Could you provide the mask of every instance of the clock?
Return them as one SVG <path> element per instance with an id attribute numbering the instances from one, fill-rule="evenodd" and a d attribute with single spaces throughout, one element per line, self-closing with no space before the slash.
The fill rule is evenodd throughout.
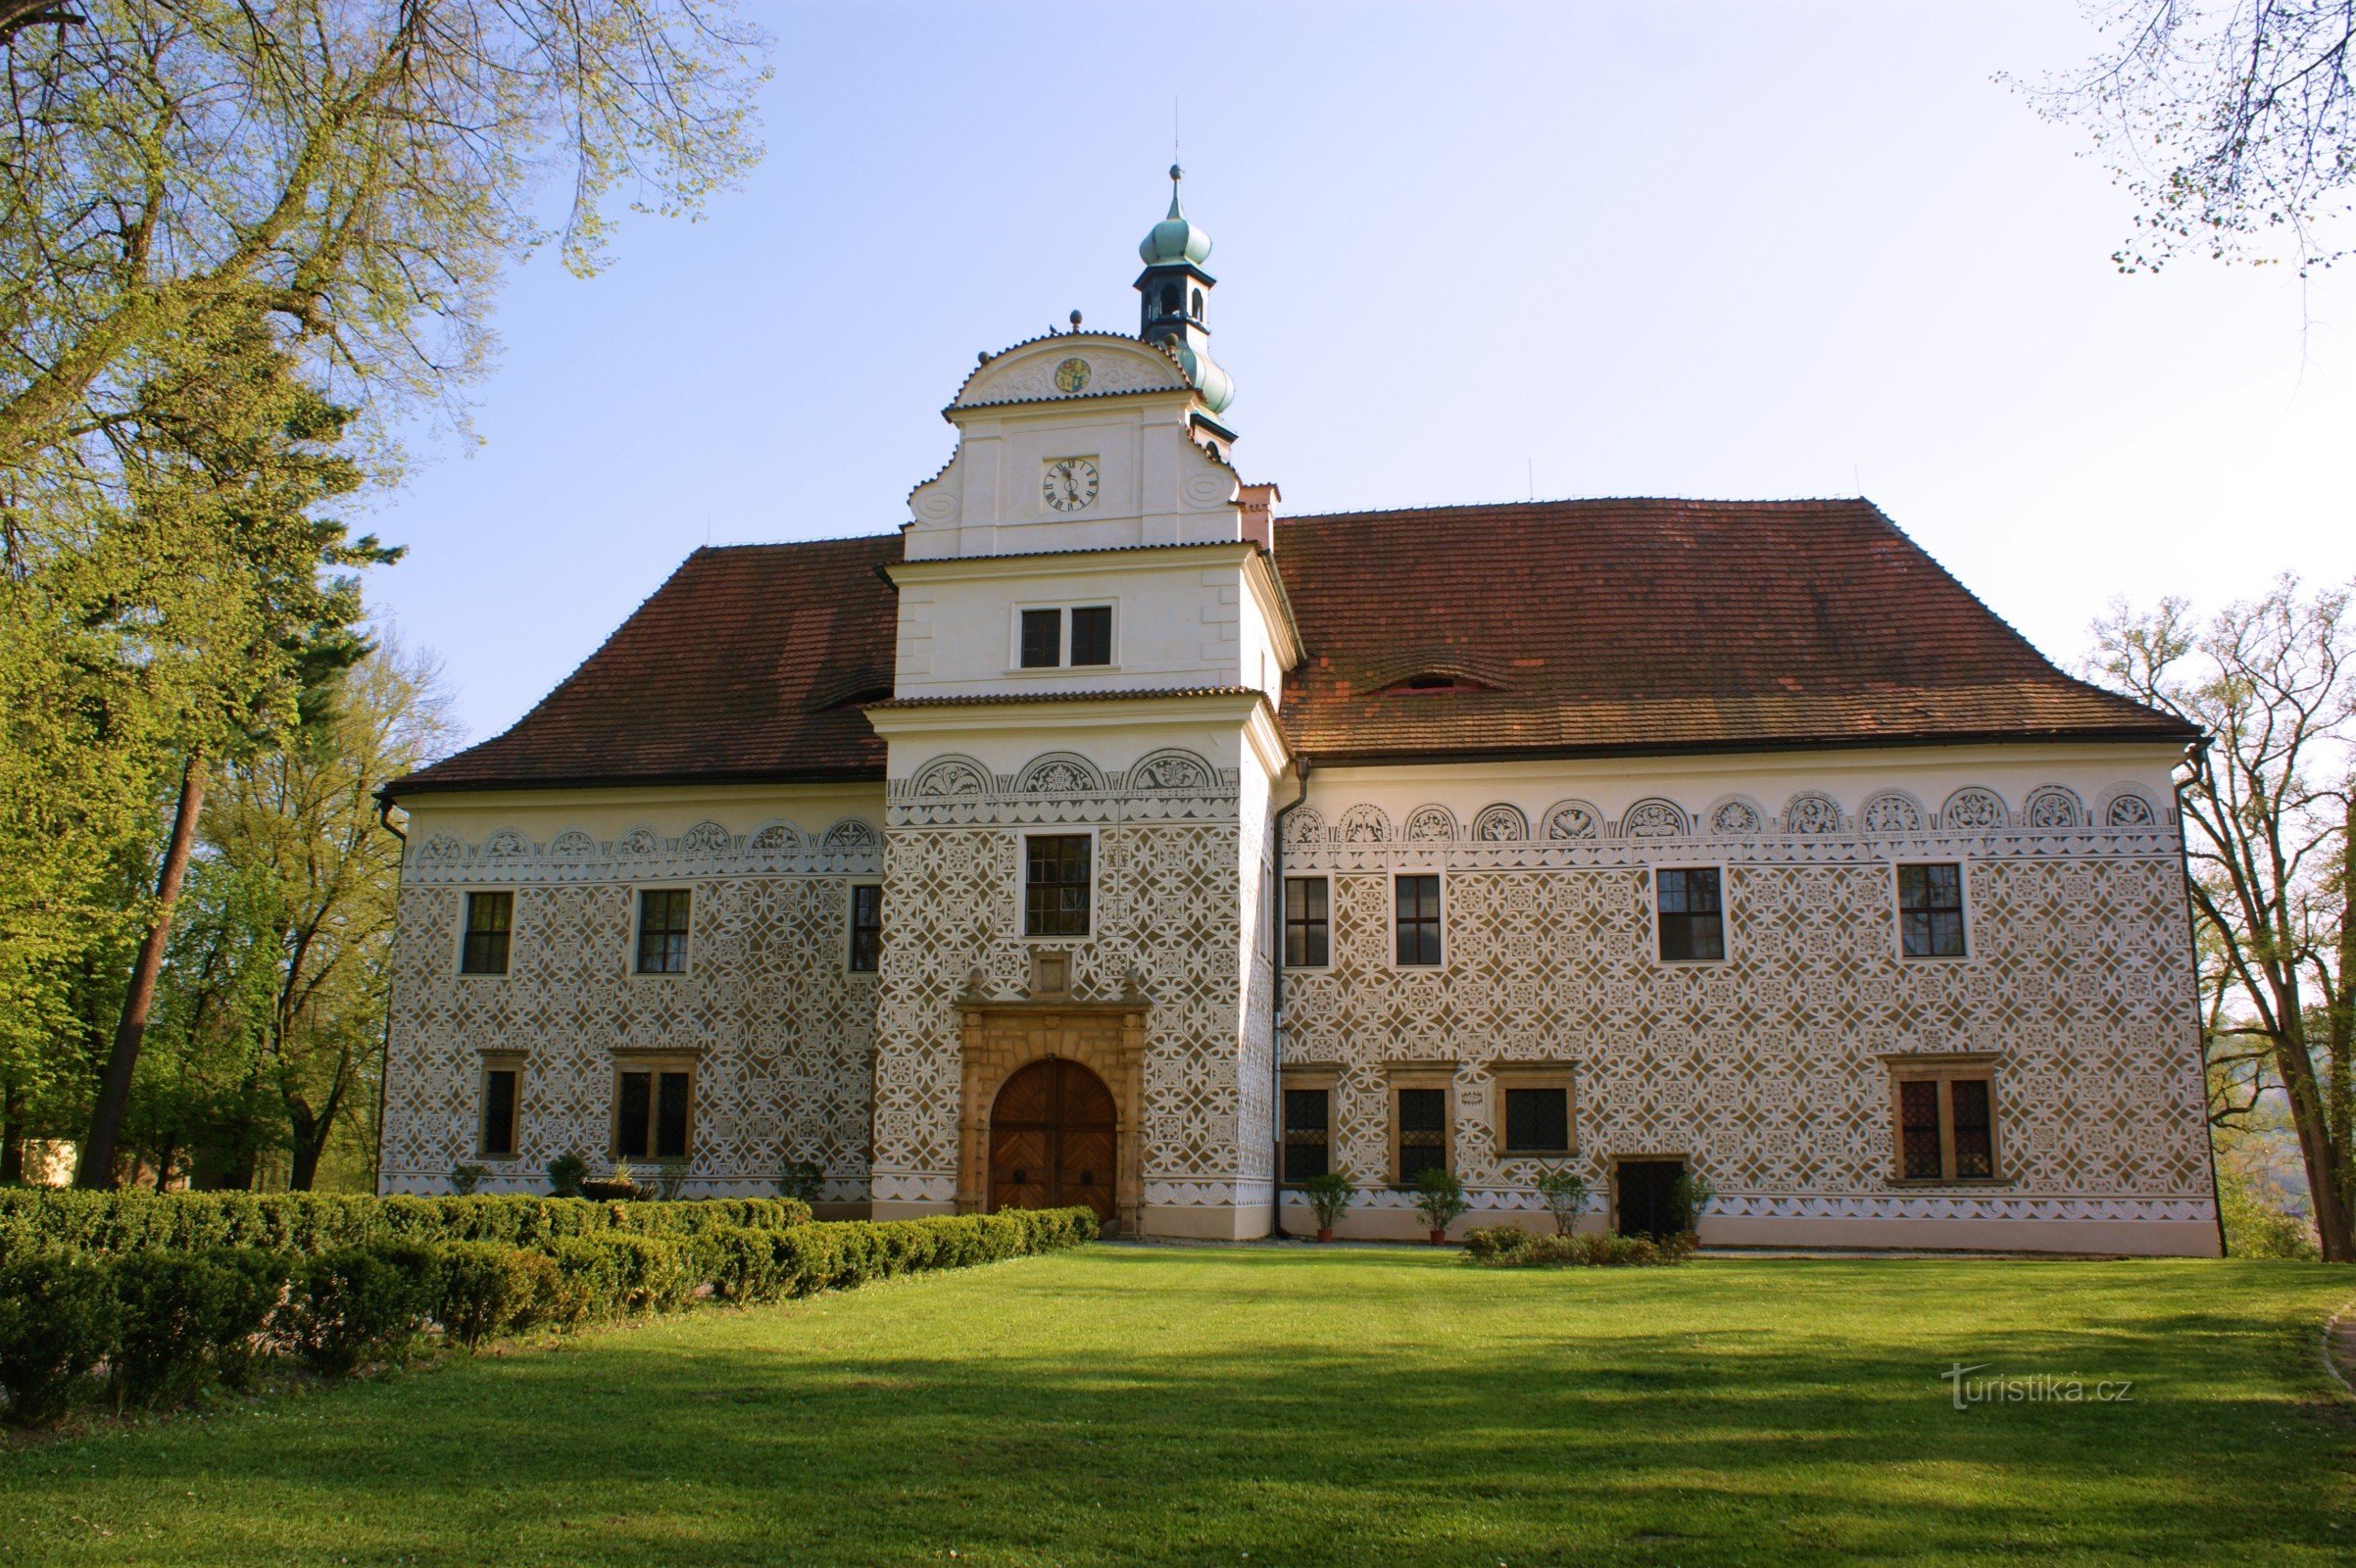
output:
<path id="1" fill-rule="evenodd" d="M 1057 512 L 1074 512 L 1090 506 L 1098 496 L 1099 474 L 1095 460 L 1088 458 L 1064 458 L 1051 461 L 1046 466 L 1043 480 L 1043 496 L 1048 506 Z"/>

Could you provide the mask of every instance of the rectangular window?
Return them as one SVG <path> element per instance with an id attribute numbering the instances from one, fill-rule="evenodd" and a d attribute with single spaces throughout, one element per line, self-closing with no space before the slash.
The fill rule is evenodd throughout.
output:
<path id="1" fill-rule="evenodd" d="M 1961 868 L 1956 863 L 1903 864 L 1896 867 L 1903 955 L 1909 957 L 1947 957 L 1964 956 L 1965 950 Z"/>
<path id="2" fill-rule="evenodd" d="M 1025 934 L 1029 936 L 1086 936 L 1089 932 L 1091 837 L 1083 835 L 1037 835 L 1026 839 Z"/>
<path id="3" fill-rule="evenodd" d="M 1570 1152 L 1569 1093 L 1561 1088 L 1508 1088 L 1504 1090 L 1506 1153 L 1563 1154 Z"/>
<path id="4" fill-rule="evenodd" d="M 881 886 L 861 884 L 852 887 L 849 968 L 855 972 L 875 972 L 879 966 L 881 931 Z"/>
<path id="5" fill-rule="evenodd" d="M 1398 1182 L 1412 1187 L 1423 1170 L 1448 1167 L 1447 1113 L 1448 1090 L 1438 1088 L 1402 1088 L 1397 1091 L 1398 1142 Z"/>
<path id="6" fill-rule="evenodd" d="M 1330 1092 L 1325 1089 L 1286 1089 L 1284 1093 L 1284 1182 L 1296 1186 L 1313 1177 L 1324 1175 L 1330 1170 Z"/>
<path id="7" fill-rule="evenodd" d="M 1112 612 L 1110 607 L 1080 607 L 1071 611 L 1069 664 L 1075 666 L 1107 665 L 1112 662 L 1111 640 Z"/>
<path id="8" fill-rule="evenodd" d="M 692 1103 L 692 1072 L 687 1066 L 625 1067 L 617 1074 L 614 1153 L 623 1158 L 685 1158 L 689 1152 Z"/>
<path id="9" fill-rule="evenodd" d="M 1918 1073 L 1902 1077 L 1895 1083 L 1899 1176 L 1905 1181 L 1967 1181 L 1991 1179 L 1996 1175 L 1991 1079 L 1979 1074 Z"/>
<path id="10" fill-rule="evenodd" d="M 1284 888 L 1284 919 L 1285 962 L 1288 967 L 1322 967 L 1329 962 L 1328 880 L 1322 877 L 1308 878 L 1286 878 Z"/>
<path id="11" fill-rule="evenodd" d="M 1716 868 L 1665 869 L 1657 873 L 1658 953 L 1663 960 L 1713 960 L 1725 957 L 1725 948 L 1720 874 Z"/>
<path id="12" fill-rule="evenodd" d="M 487 1157 L 514 1156 L 518 1150 L 518 1124 L 520 1065 L 513 1062 L 486 1064 L 482 1075 L 480 1135 L 478 1152 Z"/>
<path id="13" fill-rule="evenodd" d="M 1396 913 L 1395 930 L 1397 963 L 1400 965 L 1438 965 L 1442 960 L 1440 877 L 1436 875 L 1399 876 L 1395 881 Z"/>
<path id="14" fill-rule="evenodd" d="M 689 889 L 642 890 L 640 897 L 640 919 L 636 966 L 639 973 L 663 974 L 687 972 L 691 900 Z"/>
<path id="15" fill-rule="evenodd" d="M 1058 609 L 1022 610 L 1020 617 L 1020 666 L 1026 668 L 1056 667 L 1061 662 L 1062 612 Z"/>
<path id="16" fill-rule="evenodd" d="M 466 917 L 460 968 L 462 974 L 504 975 L 508 970 L 513 918 L 513 892 L 467 893 L 466 900 Z"/>

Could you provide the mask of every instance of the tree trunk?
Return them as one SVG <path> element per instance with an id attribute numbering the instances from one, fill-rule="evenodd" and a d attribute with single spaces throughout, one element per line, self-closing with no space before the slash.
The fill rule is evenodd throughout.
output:
<path id="1" fill-rule="evenodd" d="M 147 1023 L 176 903 L 190 853 L 207 783 L 206 761 L 201 751 L 192 753 L 185 765 L 171 836 L 159 880 L 155 916 L 139 950 L 78 1168 L 76 1186 L 92 1189 L 115 1188 L 117 1149 L 130 1085 Z"/>
<path id="2" fill-rule="evenodd" d="M 2325 1261 L 2356 1262 L 2356 1238 L 2351 1238 L 2343 1171 L 2323 1094 L 2308 1050 L 2304 1027 L 2293 1027 L 2277 1042 L 2277 1064 L 2284 1085 L 2310 1189 L 2322 1256 Z"/>
<path id="3" fill-rule="evenodd" d="M 0 1114 L 0 1185 L 21 1185 L 24 1180 L 24 1139 L 21 1126 L 13 1116 Z"/>

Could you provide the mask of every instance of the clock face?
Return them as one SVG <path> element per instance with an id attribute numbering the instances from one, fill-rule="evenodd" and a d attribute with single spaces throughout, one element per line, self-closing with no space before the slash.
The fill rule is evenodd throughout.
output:
<path id="1" fill-rule="evenodd" d="M 1046 466 L 1043 479 L 1043 498 L 1054 511 L 1072 512 L 1086 508 L 1098 497 L 1099 473 L 1095 461 L 1088 458 L 1065 458 L 1050 461 Z"/>
<path id="2" fill-rule="evenodd" d="M 1054 382 L 1058 391 L 1067 394 L 1076 394 L 1086 387 L 1091 377 L 1091 366 L 1083 359 L 1074 357 L 1065 359 L 1056 365 L 1053 373 Z"/>

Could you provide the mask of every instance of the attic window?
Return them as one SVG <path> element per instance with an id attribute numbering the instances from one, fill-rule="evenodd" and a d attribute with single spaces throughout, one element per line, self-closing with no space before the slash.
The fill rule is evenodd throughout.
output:
<path id="1" fill-rule="evenodd" d="M 1443 671 L 1425 671 L 1397 682 L 1386 688 L 1382 695 L 1427 695 L 1483 692 L 1494 688 L 1464 676 Z"/>
<path id="2" fill-rule="evenodd" d="M 894 689 L 886 684 L 860 688 L 828 704 L 828 709 L 837 710 L 855 709 L 888 700 L 894 696 Z"/>

